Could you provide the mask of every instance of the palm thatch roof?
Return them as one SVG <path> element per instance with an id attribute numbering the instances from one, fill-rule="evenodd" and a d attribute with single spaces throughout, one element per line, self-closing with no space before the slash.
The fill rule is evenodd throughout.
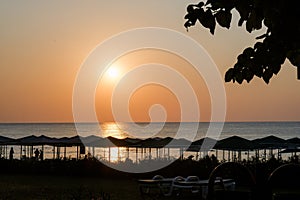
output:
<path id="1" fill-rule="evenodd" d="M 214 138 L 205 137 L 203 138 L 202 138 L 191 143 L 190 147 L 187 150 L 187 151 L 191 151 L 198 152 L 202 150 L 204 151 L 208 151 L 211 150 L 212 147 L 214 147 L 217 141 L 218 140 L 212 139 Z"/>
<path id="2" fill-rule="evenodd" d="M 277 137 L 273 135 L 270 135 L 265 137 L 253 140 L 251 141 L 258 143 L 260 147 L 260 149 L 275 149 L 286 148 L 287 146 L 287 141 L 281 138 Z"/>
<path id="3" fill-rule="evenodd" d="M 2 144 L 6 145 L 11 143 L 14 142 L 14 139 L 8 137 L 2 136 L 0 136 L 0 146 Z"/>
<path id="4" fill-rule="evenodd" d="M 243 151 L 253 150 L 254 149 L 258 148 L 258 144 L 254 142 L 244 138 L 237 136 L 232 136 L 218 141 L 213 149 L 226 150 Z"/>

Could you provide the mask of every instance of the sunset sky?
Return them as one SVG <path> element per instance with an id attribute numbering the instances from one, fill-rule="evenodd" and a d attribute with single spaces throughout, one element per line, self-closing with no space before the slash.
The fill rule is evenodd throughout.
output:
<path id="1" fill-rule="evenodd" d="M 130 29 L 148 27 L 160 27 L 178 31 L 195 40 L 203 46 L 216 64 L 223 78 L 226 70 L 236 62 L 236 58 L 242 50 L 249 46 L 253 46 L 255 42 L 255 37 L 260 35 L 263 31 L 258 31 L 251 34 L 247 33 L 244 27 L 237 27 L 238 15 L 235 13 L 229 30 L 217 26 L 214 37 L 208 30 L 198 24 L 187 32 L 183 25 L 187 5 L 198 1 L 166 0 L 139 1 L 135 0 L 127 1 L 80 1 L 76 0 L 62 1 L 13 1 L 0 1 L 0 23 L 1 27 L 0 36 L 0 90 L 1 94 L 0 107 L 0 122 L 73 122 L 72 103 L 73 87 L 82 64 L 96 46 L 113 35 Z M 227 100 L 226 121 L 300 121 L 300 113 L 300 80 L 296 80 L 296 68 L 287 60 L 278 75 L 272 78 L 268 86 L 262 79 L 254 78 L 248 85 L 245 81 L 242 85 L 224 82 Z M 200 121 L 209 121 L 211 101 L 207 88 L 203 79 L 195 74 L 190 64 L 183 59 L 171 53 L 157 50 L 138 50 L 125 55 L 115 60 L 114 66 L 116 71 L 105 74 L 96 91 L 95 100 L 95 107 L 99 121 L 114 121 L 111 110 L 112 89 L 119 83 L 125 85 L 131 80 L 126 79 L 126 73 L 143 64 L 156 63 L 172 67 L 190 81 L 199 101 L 199 105 L 201 112 Z M 153 105 L 160 104 L 165 107 L 168 121 L 180 121 L 180 102 L 172 92 L 166 88 L 155 84 L 143 86 L 134 92 L 129 101 L 128 108 L 132 118 L 136 121 L 149 121 L 148 109 Z M 123 44 L 118 44 L 112 48 L 117 48 Z M 157 76 L 163 75 L 157 72 Z M 179 45 L 184 45 L 177 41 Z M 135 75 L 140 78 L 139 74 Z"/>

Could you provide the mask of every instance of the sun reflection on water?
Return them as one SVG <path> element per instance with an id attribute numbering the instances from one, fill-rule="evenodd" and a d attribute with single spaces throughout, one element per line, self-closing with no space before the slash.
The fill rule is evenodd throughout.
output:
<path id="1" fill-rule="evenodd" d="M 127 137 L 127 134 L 123 132 L 123 130 L 119 127 L 117 123 L 113 122 L 108 122 L 100 124 L 102 131 L 102 137 L 108 137 L 110 136 L 116 138 L 122 139 Z"/>

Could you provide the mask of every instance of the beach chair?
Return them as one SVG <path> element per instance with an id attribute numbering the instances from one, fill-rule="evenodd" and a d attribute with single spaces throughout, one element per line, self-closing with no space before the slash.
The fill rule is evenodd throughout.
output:
<path id="1" fill-rule="evenodd" d="M 147 199 L 157 200 L 169 195 L 168 194 L 172 192 L 170 192 L 173 180 L 174 179 L 169 178 L 165 178 L 161 175 L 156 175 L 151 179 L 143 179 L 139 180 L 139 188 L 142 199 L 146 200 Z"/>
<path id="2" fill-rule="evenodd" d="M 209 177 L 208 185 L 208 189 L 207 200 L 224 200 L 228 199 L 233 200 L 253 200 L 254 198 L 255 181 L 254 177 L 250 171 L 243 165 L 239 163 L 233 162 L 226 162 L 217 166 L 211 173 Z"/>
<path id="3" fill-rule="evenodd" d="M 276 200 L 299 200 L 300 198 L 300 165 L 298 164 L 288 163 L 290 164 L 285 164 L 280 166 L 273 171 L 269 176 L 267 184 L 269 189 L 269 199 Z"/>
<path id="4" fill-rule="evenodd" d="M 182 200 L 187 199 L 201 199 L 202 193 L 201 186 L 199 183 L 200 179 L 196 176 L 189 176 L 184 179 L 182 179 L 174 180 L 173 185 L 173 195 L 174 199 L 178 199 Z"/>
<path id="5" fill-rule="evenodd" d="M 179 191 L 178 191 L 176 187 L 175 187 L 177 182 L 185 181 L 185 177 L 184 179 L 182 176 L 178 176 L 174 178 L 173 178 L 170 185 L 169 181 L 167 184 L 160 184 L 160 189 L 163 197 L 166 197 L 163 199 L 172 199 L 177 196 L 178 196 Z"/>

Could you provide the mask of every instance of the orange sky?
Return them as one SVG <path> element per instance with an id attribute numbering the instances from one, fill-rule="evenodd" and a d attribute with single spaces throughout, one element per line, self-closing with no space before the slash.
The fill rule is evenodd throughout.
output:
<path id="1" fill-rule="evenodd" d="M 1 26 L 0 39 L 0 90 L 1 94 L 0 107 L 0 122 L 73 122 L 72 105 L 72 93 L 76 76 L 83 62 L 97 45 L 113 35 L 129 29 L 152 26 L 172 29 L 180 32 L 194 39 L 205 48 L 216 64 L 223 77 L 226 69 L 235 63 L 237 55 L 246 47 L 254 45 L 255 39 L 262 32 L 247 33 L 243 28 L 237 27 L 238 15 L 234 14 L 232 28 L 228 30 L 218 27 L 213 37 L 208 30 L 198 25 L 187 32 L 183 25 L 186 12 L 186 6 L 193 1 L 176 1 L 172 0 L 160 1 L 84 1 L 54 1 L 42 2 L 30 0 L 25 2 L 5 1 L 0 2 L 0 22 Z M 261 80 L 256 78 L 249 84 L 245 83 L 241 85 L 230 83 L 224 83 L 227 99 L 226 121 L 300 121 L 300 109 L 298 105 L 300 101 L 300 83 L 296 78 L 296 69 L 287 60 L 278 76 L 272 78 L 268 86 Z M 195 75 L 190 65 L 182 59 L 167 52 L 144 50 L 125 55 L 117 60 L 119 71 L 124 73 L 138 65 L 150 63 L 158 63 L 167 65 L 177 70 L 189 80 L 198 97 L 201 116 L 199 120 L 208 122 L 210 118 L 210 100 L 206 85 L 200 77 Z M 179 103 L 171 91 L 158 85 L 148 85 L 137 90 L 132 96 L 129 102 L 129 108 L 132 118 L 137 121 L 144 121 L 149 120 L 148 108 L 155 104 L 163 104 L 167 112 L 169 121 L 177 121 L 180 117 Z M 97 89 L 95 100 L 96 113 L 100 121 L 113 121 L 110 105 L 113 85 L 117 83 L 117 79 L 110 78 L 104 79 Z M 123 77 L 122 84 L 126 85 L 126 77 Z M 185 45 L 180 41 L 175 41 L 180 45 Z"/>

